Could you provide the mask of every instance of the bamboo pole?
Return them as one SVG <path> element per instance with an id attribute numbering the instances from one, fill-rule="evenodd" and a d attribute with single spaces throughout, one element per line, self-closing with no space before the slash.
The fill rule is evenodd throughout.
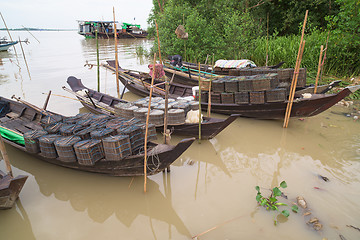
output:
<path id="1" fill-rule="evenodd" d="M 29 69 L 25 55 L 22 45 L 20 38 L 19 36 L 19 41 L 21 48 L 24 59 L 27 69 L 29 76 L 30 80 L 31 78 L 31 77 Z"/>
<path id="2" fill-rule="evenodd" d="M 155 67 L 156 57 L 156 53 L 154 53 L 153 70 L 152 75 L 151 86 L 150 90 L 149 99 L 148 110 L 146 120 L 145 136 L 144 149 L 144 192 L 146 193 L 147 174 L 147 144 L 148 128 L 150 111 L 152 95 L 153 91 L 152 85 L 153 86 L 155 75 Z"/>
<path id="3" fill-rule="evenodd" d="M 5 21 L 1 12 L 0 11 L 0 15 L 2 19 L 4 24 L 9 36 L 11 41 L 13 41 L 10 33 L 7 26 Z M 19 67 L 20 64 L 18 58 L 17 52 L 14 44 L 13 46 L 17 60 L 18 64 Z"/>
<path id="4" fill-rule="evenodd" d="M 98 31 L 99 30 L 95 29 L 96 46 L 97 64 L 97 91 L 100 92 L 100 72 L 99 57 L 99 50 L 98 35 Z"/>
<path id="5" fill-rule="evenodd" d="M 297 82 L 298 73 L 301 61 L 302 53 L 303 49 L 304 49 L 305 41 L 303 41 L 306 23 L 308 14 L 308 10 L 306 10 L 304 21 L 303 25 L 301 38 L 299 48 L 297 57 L 296 62 L 296 64 L 293 77 L 290 91 L 289 100 L 287 105 L 283 127 L 286 128 L 287 128 L 289 120 L 291 114 L 291 110 L 293 102 L 295 91 L 296 86 Z"/>
<path id="6" fill-rule="evenodd" d="M 0 133 L 0 147 L 1 153 L 5 162 L 6 168 L 8 173 L 11 177 L 12 179 L 13 177 L 13 175 L 11 166 L 7 153 L 4 142 L 3 143 L 3 139 Z"/>
<path id="7" fill-rule="evenodd" d="M 44 104 L 43 109 L 46 110 L 48 104 L 52 91 L 50 90 L 47 96 L 46 100 Z"/>
<path id="8" fill-rule="evenodd" d="M 155 18 L 156 29 L 157 33 L 158 45 L 159 56 L 160 64 L 163 64 L 162 61 L 160 47 L 159 33 L 158 26 L 156 19 Z"/>
<path id="9" fill-rule="evenodd" d="M 165 104 L 164 121 L 164 143 L 166 144 L 170 144 L 169 140 L 170 136 L 169 137 L 170 131 L 169 133 L 167 128 L 168 120 L 167 122 L 168 114 L 168 103 L 169 87 L 169 83 L 166 79 L 165 86 Z M 171 82 L 172 82 L 175 75 L 175 73 L 174 72 L 170 81 Z"/>
<path id="10" fill-rule="evenodd" d="M 114 27 L 114 32 L 115 48 L 115 57 L 116 73 L 116 82 L 118 98 L 120 98 L 119 82 L 118 77 L 119 70 L 118 67 L 118 56 L 117 39 L 117 33 L 115 17 L 115 10 L 113 6 Z"/>
<path id="11" fill-rule="evenodd" d="M 208 111 L 207 116 L 210 117 L 211 113 L 211 90 L 212 80 L 213 74 L 211 74 L 210 77 L 209 89 L 208 96 Z M 213 70 L 214 62 L 214 54 L 213 52 L 212 64 L 212 68 Z"/>
<path id="12" fill-rule="evenodd" d="M 321 81 L 323 72 L 323 68 L 325 63 L 327 50 L 328 46 L 329 36 L 330 36 L 330 32 L 328 32 L 328 34 L 325 46 L 323 60 L 322 59 L 321 70 L 319 80 L 320 83 Z"/>
<path id="13" fill-rule="evenodd" d="M 22 25 L 22 26 L 28 33 L 34 37 L 34 39 L 36 39 L 40 44 L 40 41 L 30 32 L 28 28 L 27 28 Z"/>
<path id="14" fill-rule="evenodd" d="M 314 90 L 314 94 L 316 94 L 317 90 L 318 81 L 321 69 L 322 56 L 323 50 L 323 45 L 321 45 L 319 60 L 318 67 L 317 75 L 316 77 Z"/>
<path id="15" fill-rule="evenodd" d="M 266 40 L 267 38 L 266 43 L 266 62 L 265 66 L 268 66 L 268 44 L 269 40 L 268 37 L 269 23 L 269 13 L 267 13 L 267 36 Z"/>
<path id="16" fill-rule="evenodd" d="M 199 141 L 198 141 L 200 145 L 201 141 L 201 111 L 202 113 L 201 108 L 201 81 L 200 74 L 199 75 L 199 98 L 198 96 L 199 100 L 198 98 L 199 102 Z M 198 63 L 199 71 L 200 72 L 200 62 Z"/>
<path id="17" fill-rule="evenodd" d="M 283 127 L 286 128 L 288 127 L 289 119 L 291 115 L 292 106 L 294 98 L 296 88 L 299 72 L 301 62 L 305 44 L 305 40 L 303 40 L 303 43 L 299 45 L 301 46 L 299 58 L 297 65 L 294 70 L 293 83 L 290 90 L 289 100 L 287 106 L 284 124 Z"/>

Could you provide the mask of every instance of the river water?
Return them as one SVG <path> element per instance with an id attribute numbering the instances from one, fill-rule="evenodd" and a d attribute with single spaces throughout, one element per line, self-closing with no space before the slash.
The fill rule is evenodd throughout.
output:
<path id="1" fill-rule="evenodd" d="M 360 232 L 349 225 L 360 228 L 360 133 L 359 122 L 345 115 L 352 109 L 341 106 L 335 106 L 320 115 L 305 119 L 291 119 L 288 129 L 282 129 L 282 121 L 271 121 L 240 118 L 212 140 L 196 142 L 172 165 L 170 173 L 161 173 L 147 178 L 147 193 L 143 192 L 143 177 L 111 177 L 77 171 L 59 167 L 43 162 L 7 145 L 7 150 L 15 175 L 25 174 L 29 177 L 13 210 L 0 211 L 0 239 L 159 239 L 190 239 L 195 236 L 201 239 L 340 239 L 340 234 L 347 239 L 360 239 Z M 13 38 L 30 39 L 30 45 L 22 44 L 29 69 L 28 73 L 20 45 L 16 45 L 17 59 L 14 49 L 0 53 L 0 95 L 9 98 L 14 94 L 42 108 L 47 94 L 51 89 L 52 93 L 47 109 L 66 115 L 72 115 L 87 111 L 65 91 L 60 88 L 66 85 L 67 76 L 81 78 L 85 86 L 97 89 L 97 68 L 84 67 L 85 62 L 96 63 L 96 40 L 85 39 L 74 31 L 56 32 L 32 32 L 39 42 L 26 32 L 11 32 Z M 309 223 L 309 216 L 304 216 L 304 210 L 294 214 L 287 206 L 280 207 L 291 211 L 288 219 L 257 205 L 255 186 L 260 186 L 261 193 L 266 197 L 270 195 L 270 190 L 285 180 L 288 187 L 282 191 L 288 198 L 279 197 L 280 202 L 291 204 L 299 196 L 305 197 L 312 217 L 316 217 L 323 226 L 322 231 L 315 231 Z M 119 62 L 122 67 L 147 71 L 148 60 L 135 56 L 136 46 L 148 49 L 153 45 L 151 40 L 128 39 L 119 41 Z M 115 76 L 101 67 L 100 72 L 100 90 L 115 95 L 116 91 Z M 99 41 L 100 62 L 114 58 L 114 40 L 103 39 Z M 139 97 L 127 92 L 124 99 L 133 100 Z M 172 136 L 171 143 L 176 144 L 182 137 Z M 0 170 L 5 171 L 4 161 L 0 161 Z M 213 114 L 221 119 L 226 116 Z M 8 34 L 0 31 L 1 37 Z M 274 227 L 274 218 L 279 223 Z"/>

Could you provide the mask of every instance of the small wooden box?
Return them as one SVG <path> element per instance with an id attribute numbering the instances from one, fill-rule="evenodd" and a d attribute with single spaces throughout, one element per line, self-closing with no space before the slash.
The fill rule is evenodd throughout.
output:
<path id="1" fill-rule="evenodd" d="M 233 104 L 234 102 L 234 93 L 221 93 L 221 103 L 226 104 Z"/>
<path id="2" fill-rule="evenodd" d="M 236 104 L 248 104 L 249 102 L 249 92 L 247 91 L 242 91 L 234 93 L 234 100 Z"/>

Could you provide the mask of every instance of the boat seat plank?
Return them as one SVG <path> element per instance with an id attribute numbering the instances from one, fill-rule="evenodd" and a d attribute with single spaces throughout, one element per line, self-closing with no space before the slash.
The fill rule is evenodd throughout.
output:
<path id="1" fill-rule="evenodd" d="M 7 113 L 6 116 L 10 118 L 16 118 L 20 117 L 20 114 L 13 112 L 9 112 L 11 113 Z"/>

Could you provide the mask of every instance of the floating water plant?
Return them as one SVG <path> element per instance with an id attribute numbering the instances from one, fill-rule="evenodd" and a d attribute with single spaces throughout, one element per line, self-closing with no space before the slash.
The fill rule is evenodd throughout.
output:
<path id="1" fill-rule="evenodd" d="M 280 212 L 283 216 L 288 217 L 289 217 L 290 213 L 287 209 L 280 211 L 279 207 L 282 206 L 287 206 L 287 204 L 279 202 L 277 198 L 278 197 L 282 196 L 283 192 L 279 189 L 281 188 L 285 189 L 287 187 L 287 183 L 284 181 L 282 181 L 279 186 L 280 187 L 274 187 L 271 191 L 271 193 L 269 197 L 264 197 L 260 191 L 260 187 L 256 185 L 255 189 L 257 190 L 256 201 L 262 206 L 266 208 L 266 210 L 271 211 L 276 211 Z M 293 205 L 291 209 L 293 212 L 297 213 L 298 211 L 298 207 L 297 205 Z M 274 224 L 277 225 L 277 221 L 274 216 Z"/>

